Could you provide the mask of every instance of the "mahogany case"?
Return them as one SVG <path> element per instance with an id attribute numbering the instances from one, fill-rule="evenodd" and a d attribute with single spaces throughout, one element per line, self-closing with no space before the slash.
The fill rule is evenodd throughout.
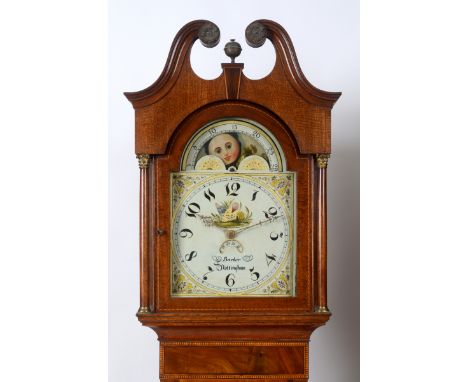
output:
<path id="1" fill-rule="evenodd" d="M 205 46 L 212 47 L 219 42 L 219 29 L 210 21 L 198 20 L 185 25 L 178 33 L 173 43 L 163 72 L 156 82 L 144 90 L 124 94 L 135 108 L 135 144 L 140 166 L 140 308 L 137 315 L 141 323 L 155 330 L 160 342 L 160 378 L 169 381 L 193 381 L 210 379 L 263 381 L 308 380 L 308 344 L 311 333 L 330 319 L 326 294 L 327 259 L 326 206 L 326 167 L 331 148 L 331 109 L 341 94 L 322 91 L 310 84 L 300 69 L 292 43 L 286 31 L 274 21 L 258 20 L 247 26 L 246 37 L 248 45 L 259 48 L 267 37 L 273 44 L 276 54 L 276 63 L 270 74 L 260 80 L 251 80 L 243 74 L 244 63 L 222 63 L 222 75 L 213 80 L 204 80 L 196 75 L 190 66 L 190 54 L 193 43 L 199 38 Z M 181 155 L 187 142 L 203 126 L 212 121 L 228 117 L 244 118 L 256 121 L 266 127 L 281 144 L 289 170 L 297 172 L 297 248 L 296 252 L 297 268 L 296 293 L 294 297 L 255 297 L 189 298 L 171 297 L 170 288 L 170 173 L 179 171 Z"/>

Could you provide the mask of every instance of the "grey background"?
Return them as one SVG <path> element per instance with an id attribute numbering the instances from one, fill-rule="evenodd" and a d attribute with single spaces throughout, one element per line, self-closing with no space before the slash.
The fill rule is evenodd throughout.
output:
<path id="1" fill-rule="evenodd" d="M 149 329 L 141 327 L 135 316 L 139 301 L 138 260 L 138 194 L 139 172 L 134 153 L 134 116 L 132 107 L 121 92 L 142 90 L 154 82 L 163 69 L 171 43 L 177 32 L 185 23 L 195 19 L 207 19 L 216 23 L 221 29 L 221 42 L 215 49 L 207 49 L 196 43 L 191 55 L 192 65 L 197 74 L 204 78 L 215 78 L 221 73 L 220 62 L 227 62 L 222 49 L 231 37 L 242 43 L 243 51 L 237 62 L 245 62 L 245 74 L 252 78 L 263 78 L 272 68 L 275 60 L 273 48 L 268 41 L 261 49 L 251 49 L 244 41 L 244 28 L 253 20 L 265 18 L 279 22 L 290 34 L 303 72 L 314 86 L 327 91 L 342 91 L 343 95 L 332 110 L 333 150 L 329 165 L 329 306 L 334 314 L 328 324 L 315 332 L 311 337 L 310 368 L 310 380 L 316 382 L 357 382 L 359 378 L 359 4 L 357 0 L 285 1 L 237 1 L 233 3 L 214 1 L 179 1 L 163 2 L 132 0 L 110 0 L 109 5 L 109 313 L 109 378 L 110 382 L 155 381 L 158 377 L 158 357 L 159 351 L 156 334 Z"/>

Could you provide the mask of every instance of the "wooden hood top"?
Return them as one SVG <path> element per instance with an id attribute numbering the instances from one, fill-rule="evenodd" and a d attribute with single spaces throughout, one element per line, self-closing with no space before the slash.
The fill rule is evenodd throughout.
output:
<path id="1" fill-rule="evenodd" d="M 331 149 L 331 109 L 342 93 L 323 91 L 310 84 L 303 74 L 298 62 L 292 42 L 286 31 L 278 23 L 268 20 L 256 20 L 246 28 L 246 40 L 249 45 L 256 48 L 262 46 L 267 38 L 272 42 L 276 53 L 276 63 L 270 74 L 259 80 L 251 80 L 242 73 L 243 63 L 222 63 L 223 72 L 218 78 L 211 80 L 202 79 L 195 74 L 190 64 L 190 53 L 195 40 L 200 39 L 203 45 L 211 48 L 218 44 L 220 37 L 219 29 L 215 24 L 205 20 L 198 20 L 186 24 L 177 34 L 172 44 L 166 64 L 160 77 L 149 87 L 141 91 L 124 93 L 135 109 L 136 119 L 136 153 L 160 155 L 165 153 L 170 140 L 179 125 L 192 113 L 208 105 L 227 102 L 261 106 L 267 112 L 271 113 L 289 127 L 294 136 L 301 154 L 330 153 Z"/>

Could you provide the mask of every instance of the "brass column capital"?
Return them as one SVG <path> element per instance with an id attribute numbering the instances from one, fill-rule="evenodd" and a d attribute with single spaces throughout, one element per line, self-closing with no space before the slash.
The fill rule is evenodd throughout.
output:
<path id="1" fill-rule="evenodd" d="M 329 309 L 327 308 L 329 307 L 323 306 L 316 306 L 314 310 L 317 313 L 330 313 Z"/>
<path id="2" fill-rule="evenodd" d="M 330 158 L 330 154 L 316 154 L 316 162 L 318 167 L 321 168 L 327 168 L 328 164 L 328 159 Z"/>
<path id="3" fill-rule="evenodd" d="M 141 169 L 145 169 L 149 167 L 150 154 L 137 154 L 136 156 L 138 160 L 139 168 Z"/>
<path id="4" fill-rule="evenodd" d="M 150 311 L 148 307 L 140 307 L 137 314 L 145 314 L 150 313 Z"/>

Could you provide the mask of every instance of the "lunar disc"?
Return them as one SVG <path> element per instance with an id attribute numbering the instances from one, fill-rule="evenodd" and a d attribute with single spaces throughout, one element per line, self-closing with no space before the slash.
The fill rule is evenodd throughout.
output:
<path id="1" fill-rule="evenodd" d="M 208 170 L 225 170 L 225 166 L 223 161 L 218 157 L 214 155 L 206 155 L 199 159 L 197 163 L 196 162 L 195 170 L 201 171 Z"/>
<path id="2" fill-rule="evenodd" d="M 268 163 L 265 159 L 260 156 L 256 155 L 250 155 L 241 161 L 239 165 L 239 170 L 242 171 L 270 171 Z"/>

